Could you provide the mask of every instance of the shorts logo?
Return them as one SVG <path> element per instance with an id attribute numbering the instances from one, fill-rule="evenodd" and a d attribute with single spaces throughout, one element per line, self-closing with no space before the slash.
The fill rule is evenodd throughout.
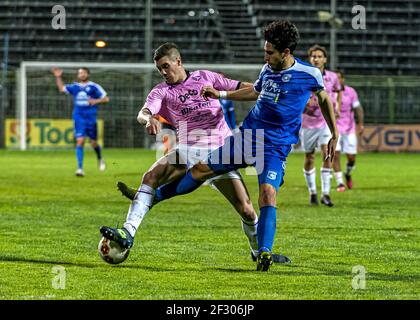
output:
<path id="1" fill-rule="evenodd" d="M 284 74 L 282 77 L 282 81 L 285 82 L 289 82 L 292 76 L 291 74 Z"/>
<path id="2" fill-rule="evenodd" d="M 202 76 L 193 76 L 192 79 L 196 81 L 200 81 L 201 77 Z"/>
<path id="3" fill-rule="evenodd" d="M 276 180 L 277 174 L 277 172 L 273 171 L 269 170 L 271 171 L 268 171 L 267 176 L 268 179 L 272 180 Z"/>

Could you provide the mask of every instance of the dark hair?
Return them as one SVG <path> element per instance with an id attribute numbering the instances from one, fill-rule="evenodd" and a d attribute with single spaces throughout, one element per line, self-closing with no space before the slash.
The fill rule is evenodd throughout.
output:
<path id="1" fill-rule="evenodd" d="M 299 38 L 299 33 L 297 28 L 294 24 L 289 21 L 273 21 L 265 27 L 263 32 L 265 40 L 273 45 L 276 50 L 282 51 L 288 47 L 292 54 L 298 44 Z"/>
<path id="2" fill-rule="evenodd" d="M 175 43 L 168 43 L 168 42 L 159 46 L 154 52 L 154 58 L 153 56 L 154 61 L 157 61 L 166 56 L 172 59 L 173 60 L 177 57 L 181 57 L 181 55 L 179 49 Z"/>
<path id="3" fill-rule="evenodd" d="M 87 75 L 90 75 L 90 71 L 89 68 L 85 67 L 81 67 L 81 68 L 78 69 L 81 70 L 79 69 L 84 70 L 89 74 Z"/>
<path id="4" fill-rule="evenodd" d="M 335 71 L 335 73 L 340 74 L 341 77 L 344 78 L 344 72 L 341 70 L 339 69 Z"/>
<path id="5" fill-rule="evenodd" d="M 318 44 L 316 44 L 314 45 L 308 49 L 308 56 L 310 57 L 314 51 L 319 51 L 323 52 L 324 55 L 327 59 L 327 52 L 326 48 Z"/>

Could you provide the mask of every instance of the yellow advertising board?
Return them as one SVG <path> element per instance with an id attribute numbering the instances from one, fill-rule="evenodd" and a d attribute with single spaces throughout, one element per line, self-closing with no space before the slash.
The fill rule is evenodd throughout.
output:
<path id="1" fill-rule="evenodd" d="M 26 129 L 26 141 L 28 149 L 38 149 L 71 148 L 75 146 L 74 137 L 73 121 L 70 119 L 28 119 Z M 5 119 L 5 144 L 6 148 L 19 148 L 20 142 L 20 133 L 19 120 L 13 119 Z M 103 146 L 103 120 L 99 118 L 97 122 L 98 134 L 98 141 L 101 146 Z"/>
<path id="2" fill-rule="evenodd" d="M 366 151 L 393 152 L 420 152 L 420 125 L 386 125 L 366 126 L 362 135 L 359 139 L 359 150 L 363 152 Z"/>

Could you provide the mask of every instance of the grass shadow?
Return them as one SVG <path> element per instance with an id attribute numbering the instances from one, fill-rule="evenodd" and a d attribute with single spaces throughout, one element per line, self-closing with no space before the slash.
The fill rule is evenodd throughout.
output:
<path id="1" fill-rule="evenodd" d="M 39 259 L 19 257 L 17 256 L 8 256 L 0 255 L 0 262 L 17 262 L 39 264 L 56 265 L 71 266 L 89 268 L 99 268 L 108 267 L 122 269 L 129 269 L 142 270 L 152 272 L 179 272 L 179 270 L 175 269 L 152 266 L 137 264 L 133 264 L 127 263 L 115 265 L 105 263 L 100 261 L 91 263 L 85 262 L 77 262 L 58 260 Z M 184 271 L 195 271 L 195 269 L 192 269 Z"/>

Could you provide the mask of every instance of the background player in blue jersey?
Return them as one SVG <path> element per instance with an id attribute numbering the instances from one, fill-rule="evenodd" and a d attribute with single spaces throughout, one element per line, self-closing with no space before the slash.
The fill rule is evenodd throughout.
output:
<path id="1" fill-rule="evenodd" d="M 79 82 L 75 82 L 71 84 L 64 85 L 62 78 L 63 71 L 56 67 L 52 71 L 56 79 L 56 83 L 59 91 L 73 95 L 73 108 L 74 134 L 76 141 L 76 154 L 78 167 L 75 176 L 84 177 L 83 165 L 84 147 L 85 136 L 89 137 L 91 145 L 97 154 L 99 169 L 105 171 L 105 163 L 102 158 L 101 147 L 97 141 L 97 110 L 99 104 L 110 102 L 107 94 L 101 86 L 89 80 L 90 70 L 84 67 L 78 70 L 77 75 Z"/>
<path id="2" fill-rule="evenodd" d="M 225 120 L 227 123 L 230 129 L 233 130 L 236 128 L 236 119 L 234 106 L 233 101 L 224 99 L 219 99 L 224 114 Z"/>

